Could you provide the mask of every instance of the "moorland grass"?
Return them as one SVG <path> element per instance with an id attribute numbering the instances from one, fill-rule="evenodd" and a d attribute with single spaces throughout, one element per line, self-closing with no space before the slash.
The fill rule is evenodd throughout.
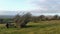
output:
<path id="1" fill-rule="evenodd" d="M 50 21 L 41 21 L 37 23 L 33 23 L 33 22 L 28 23 L 26 27 L 22 28 L 8 28 L 8 30 L 5 26 L 5 24 L 0 24 L 0 34 L 60 34 L 60 20 L 54 20 Z"/>

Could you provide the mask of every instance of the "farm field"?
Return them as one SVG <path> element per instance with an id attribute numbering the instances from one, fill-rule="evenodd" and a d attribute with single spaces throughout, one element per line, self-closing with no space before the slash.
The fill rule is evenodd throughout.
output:
<path id="1" fill-rule="evenodd" d="M 54 20 L 50 21 L 41 21 L 37 23 L 35 23 L 31 22 L 27 24 L 27 27 L 23 28 L 8 28 L 8 30 L 5 26 L 5 24 L 0 24 L 0 34 L 60 34 L 60 20 Z"/>

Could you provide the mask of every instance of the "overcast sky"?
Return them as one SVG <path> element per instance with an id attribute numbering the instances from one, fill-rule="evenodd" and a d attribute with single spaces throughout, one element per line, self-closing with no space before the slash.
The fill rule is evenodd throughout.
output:
<path id="1" fill-rule="evenodd" d="M 13 13 L 13 15 L 20 12 L 21 11 L 30 11 L 35 14 L 41 14 L 45 13 L 46 14 L 50 14 L 48 13 L 53 14 L 51 13 L 56 14 L 54 13 L 59 14 L 60 12 L 60 0 L 0 0 L 0 15 L 6 15 L 4 14 L 8 15 L 12 15 Z"/>

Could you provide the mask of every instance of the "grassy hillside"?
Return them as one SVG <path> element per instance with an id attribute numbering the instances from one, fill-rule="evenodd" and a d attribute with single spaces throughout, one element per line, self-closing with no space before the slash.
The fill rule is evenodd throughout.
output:
<path id="1" fill-rule="evenodd" d="M 4 24 L 0 24 L 0 34 L 60 34 L 60 20 L 53 20 L 51 21 L 40 21 L 39 23 L 35 23 L 31 22 L 27 24 L 27 27 L 23 28 L 9 28 L 7 29 Z"/>

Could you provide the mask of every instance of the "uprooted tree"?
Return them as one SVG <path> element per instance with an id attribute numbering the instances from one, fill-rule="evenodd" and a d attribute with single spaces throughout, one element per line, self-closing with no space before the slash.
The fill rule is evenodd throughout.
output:
<path id="1" fill-rule="evenodd" d="M 21 28 L 26 26 L 26 24 L 30 22 L 31 18 L 31 13 L 27 12 L 29 13 L 24 13 L 26 14 L 22 13 L 24 14 L 22 15 L 17 14 L 14 18 L 14 22 L 17 28 L 18 26 L 18 28 L 21 27 Z"/>

